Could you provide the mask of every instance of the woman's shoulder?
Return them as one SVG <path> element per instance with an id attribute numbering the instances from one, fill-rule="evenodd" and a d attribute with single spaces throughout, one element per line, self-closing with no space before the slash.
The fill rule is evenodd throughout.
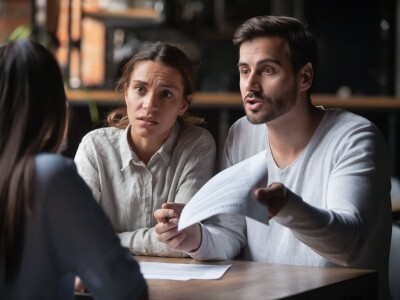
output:
<path id="1" fill-rule="evenodd" d="M 182 138 L 189 139 L 196 139 L 201 138 L 207 140 L 213 140 L 213 136 L 212 135 L 207 129 L 197 125 L 181 125 L 180 133 L 180 137 Z"/>
<path id="2" fill-rule="evenodd" d="M 45 153 L 41 153 L 35 156 L 35 193 L 37 198 L 47 203 L 53 203 L 53 205 L 58 205 L 63 202 L 71 202 L 73 197 L 75 201 L 83 201 L 78 199 L 86 198 L 90 199 L 92 195 L 89 189 L 77 172 L 76 165 L 72 159 L 57 154 Z"/>
<path id="3" fill-rule="evenodd" d="M 214 138 L 212 134 L 205 128 L 201 127 L 197 125 L 183 125 L 180 130 L 178 141 L 178 145 L 179 145 L 186 149 L 191 149 L 195 148 L 202 149 L 216 149 L 216 143 Z"/>
<path id="4" fill-rule="evenodd" d="M 57 154 L 51 153 L 41 153 L 35 156 L 35 168 L 36 178 L 41 180 L 41 182 L 50 180 L 53 178 L 61 175 L 62 176 L 68 172 L 72 172 L 76 173 L 76 167 L 72 159 Z"/>
<path id="5" fill-rule="evenodd" d="M 53 153 L 41 153 L 35 156 L 35 166 L 37 170 L 45 171 L 45 170 L 49 171 L 54 172 L 61 169 L 68 168 L 72 167 L 74 164 L 73 160 L 70 158 L 65 157 L 61 155 Z"/>
<path id="6" fill-rule="evenodd" d="M 88 143 L 89 141 L 96 144 L 100 143 L 104 144 L 104 142 L 108 141 L 112 144 L 119 140 L 120 137 L 125 131 L 126 130 L 113 127 L 105 127 L 101 128 L 95 129 L 87 133 L 82 139 L 82 143 Z"/>

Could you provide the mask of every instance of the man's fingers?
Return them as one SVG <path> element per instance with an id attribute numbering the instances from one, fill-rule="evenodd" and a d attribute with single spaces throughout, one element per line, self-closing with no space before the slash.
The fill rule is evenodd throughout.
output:
<path id="1" fill-rule="evenodd" d="M 273 217 L 286 205 L 287 199 L 286 192 L 287 194 L 286 188 L 280 183 L 273 183 L 269 186 L 264 188 L 260 188 L 255 191 L 255 196 L 258 201 L 262 204 L 268 207 L 269 217 Z"/>
<path id="2" fill-rule="evenodd" d="M 266 188 L 260 188 L 255 190 L 255 198 L 262 204 L 266 206 L 268 205 L 268 201 L 270 193 L 269 187 L 264 187 Z"/>

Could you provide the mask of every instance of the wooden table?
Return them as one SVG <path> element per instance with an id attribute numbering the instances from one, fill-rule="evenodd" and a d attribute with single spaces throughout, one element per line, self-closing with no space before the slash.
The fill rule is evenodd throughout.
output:
<path id="1" fill-rule="evenodd" d="M 318 268 L 299 266 L 264 264 L 259 262 L 236 261 L 203 262 L 207 264 L 233 264 L 220 280 L 197 280 L 183 281 L 161 280 L 147 280 L 150 295 L 150 299 L 169 300 L 189 299 L 194 300 L 200 299 L 215 300 L 256 299 L 346 299 L 360 296 L 361 299 L 376 299 L 378 286 L 378 272 L 374 271 L 344 268 Z M 191 259 L 136 256 L 137 261 L 144 261 L 201 264 L 201 262 Z"/>

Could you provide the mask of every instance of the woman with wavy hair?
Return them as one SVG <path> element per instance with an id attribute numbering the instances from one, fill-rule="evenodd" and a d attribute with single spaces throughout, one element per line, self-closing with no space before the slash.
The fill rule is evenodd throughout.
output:
<path id="1" fill-rule="evenodd" d="M 126 63 L 117 86 L 118 91 L 124 95 L 125 102 L 123 107 L 110 113 L 108 117 L 108 127 L 94 130 L 84 137 L 76 153 L 75 160 L 79 172 L 91 189 L 96 199 L 106 212 L 121 240 L 122 245 L 130 249 L 133 254 L 140 255 L 175 256 L 187 256 L 177 251 L 173 251 L 158 241 L 154 227 L 157 223 L 152 213 L 157 209 L 168 206 L 164 202 L 187 203 L 193 196 L 213 174 L 216 155 L 215 141 L 210 133 L 198 125 L 202 121 L 188 114 L 194 90 L 192 63 L 182 50 L 173 45 L 161 42 L 157 42 L 137 50 Z"/>

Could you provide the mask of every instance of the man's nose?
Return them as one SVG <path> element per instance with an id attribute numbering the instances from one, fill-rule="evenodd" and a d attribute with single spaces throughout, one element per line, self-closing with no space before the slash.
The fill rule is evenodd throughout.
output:
<path id="1" fill-rule="evenodd" d="M 247 78 L 246 85 L 246 89 L 249 91 L 254 90 L 259 91 L 261 87 L 260 84 L 260 79 L 257 73 L 256 72 L 251 72 Z"/>

